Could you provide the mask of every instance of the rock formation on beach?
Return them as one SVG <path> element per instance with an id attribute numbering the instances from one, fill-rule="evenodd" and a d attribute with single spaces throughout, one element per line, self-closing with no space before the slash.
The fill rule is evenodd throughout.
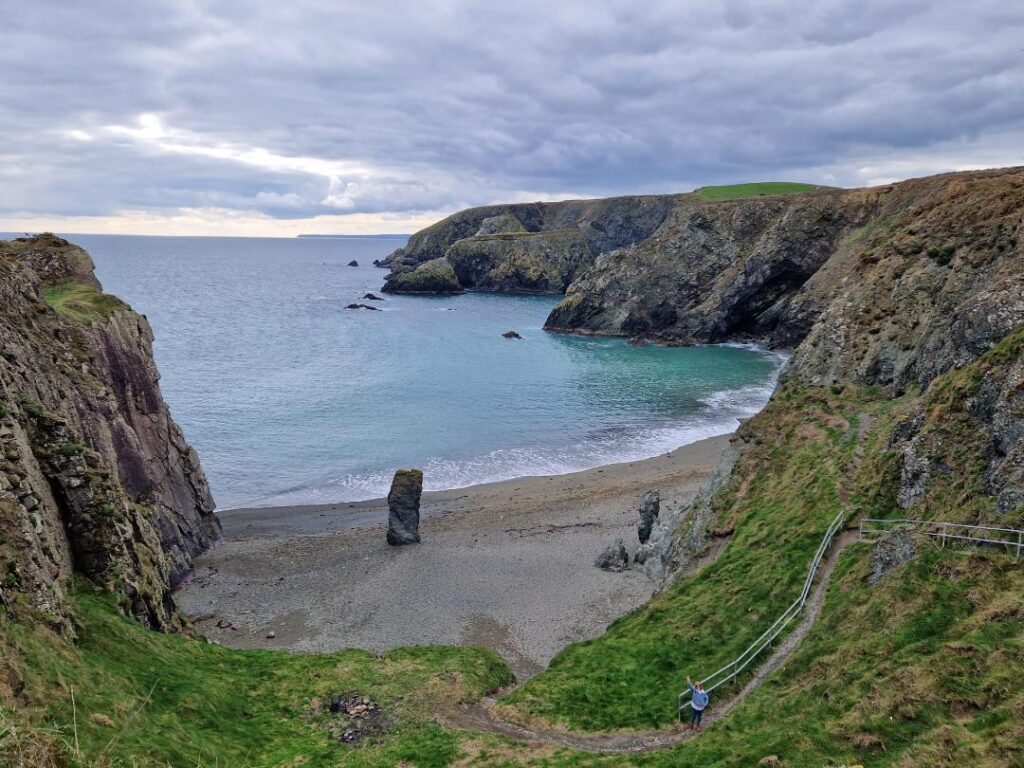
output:
<path id="1" fill-rule="evenodd" d="M 617 572 L 621 572 L 629 567 L 629 556 L 622 539 L 618 539 L 606 547 L 597 557 L 594 562 L 595 566 L 603 570 Z"/>
<path id="2" fill-rule="evenodd" d="M 387 543 L 393 546 L 398 546 L 420 542 L 419 527 L 419 509 L 423 483 L 423 472 L 417 469 L 401 469 L 396 472 L 387 498 L 389 510 L 387 538 Z"/>
<path id="3" fill-rule="evenodd" d="M 640 544 L 645 544 L 650 537 L 654 525 L 659 515 L 660 509 L 660 492 L 656 489 L 652 489 L 646 493 L 642 500 L 639 508 L 638 521 L 638 535 Z"/>
<path id="4" fill-rule="evenodd" d="M 64 595 L 70 577 L 76 573 L 117 594 L 126 610 L 146 625 L 170 630 L 180 625 L 170 591 L 190 574 L 192 558 L 212 546 L 221 534 L 209 488 L 195 452 L 189 447 L 162 399 L 151 348 L 153 337 L 147 320 L 114 297 L 102 293 L 87 253 L 62 239 L 49 234 L 0 242 L 0 574 L 0 602 L 15 614 L 28 610 L 71 632 Z"/>

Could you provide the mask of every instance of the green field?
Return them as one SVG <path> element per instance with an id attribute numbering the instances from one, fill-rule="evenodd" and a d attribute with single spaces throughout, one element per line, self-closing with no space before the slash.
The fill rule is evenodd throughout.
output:
<path id="1" fill-rule="evenodd" d="M 694 194 L 705 200 L 728 200 L 749 197 L 797 194 L 826 189 L 829 188 L 811 184 L 792 182 L 756 182 L 740 184 L 702 187 L 694 190 Z"/>

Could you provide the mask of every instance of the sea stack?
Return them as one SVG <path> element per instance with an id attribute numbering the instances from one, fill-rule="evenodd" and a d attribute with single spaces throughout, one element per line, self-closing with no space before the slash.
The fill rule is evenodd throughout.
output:
<path id="1" fill-rule="evenodd" d="M 649 540 L 654 524 L 658 517 L 660 512 L 660 493 L 656 488 L 646 493 L 641 502 L 639 510 L 638 525 L 639 543 L 644 544 Z"/>
<path id="2" fill-rule="evenodd" d="M 420 536 L 418 532 L 420 499 L 422 494 L 423 474 L 420 469 L 400 469 L 395 473 L 388 497 L 389 515 L 387 537 L 387 543 L 393 546 L 398 546 L 420 542 Z"/>

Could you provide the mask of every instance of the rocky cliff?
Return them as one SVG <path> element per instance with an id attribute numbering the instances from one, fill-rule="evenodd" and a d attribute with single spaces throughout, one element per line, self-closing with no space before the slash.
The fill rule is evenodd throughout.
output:
<path id="1" fill-rule="evenodd" d="M 799 433 L 781 435 L 778 425 L 810 406 L 786 406 L 786 399 L 808 391 L 855 391 L 866 423 L 877 420 L 874 409 L 900 402 L 899 418 L 887 423 L 881 444 L 857 449 L 874 457 L 892 457 L 899 474 L 875 483 L 892 491 L 892 503 L 914 513 L 975 522 L 1020 523 L 1024 498 L 1024 414 L 1020 400 L 1020 335 L 1024 314 L 1024 169 L 1015 168 L 942 175 L 860 190 L 813 190 L 801 194 L 709 199 L 701 194 L 480 208 L 461 212 L 416 235 L 388 260 L 397 274 L 442 265 L 455 289 L 566 293 L 544 326 L 555 331 L 643 337 L 672 344 L 749 341 L 796 350 L 769 410 L 745 428 L 702 498 L 688 510 L 668 510 L 655 532 L 648 570 L 659 577 L 703 550 L 708 536 L 724 536 L 731 526 L 718 518 L 731 489 L 748 487 L 764 471 L 766 458 L 745 456 L 748 446 L 802 441 Z M 970 489 L 959 497 L 945 492 L 953 476 Z"/>
<path id="2" fill-rule="evenodd" d="M 69 580 L 75 573 L 118 594 L 126 611 L 148 626 L 169 630 L 180 626 L 170 591 L 188 575 L 192 558 L 215 543 L 220 533 L 209 489 L 195 452 L 187 444 L 162 399 L 151 350 L 152 332 L 146 320 L 114 297 L 102 293 L 87 253 L 58 237 L 44 235 L 0 243 L 0 583 L 0 604 L 16 615 L 27 611 L 71 632 L 63 595 Z"/>
<path id="3" fill-rule="evenodd" d="M 416 271 L 422 264 L 443 259 L 453 267 L 454 278 L 445 285 L 445 292 L 465 289 L 526 293 L 562 293 L 584 267 L 592 263 L 597 254 L 643 240 L 655 232 L 672 209 L 678 196 L 664 195 L 489 206 L 461 211 L 413 235 L 408 243 L 377 264 L 392 269 L 384 290 L 397 293 L 428 292 L 417 279 L 408 280 L 401 276 Z"/>
<path id="4" fill-rule="evenodd" d="M 840 241 L 838 249 L 790 300 L 805 307 L 809 330 L 789 337 L 800 342 L 766 411 L 744 426 L 718 482 L 690 509 L 676 511 L 659 535 L 663 558 L 648 569 L 656 576 L 678 567 L 703 550 L 707 531 L 732 529 L 720 516 L 735 503 L 734 495 L 769 470 L 762 445 L 798 446 L 821 438 L 811 424 L 824 401 L 845 402 L 861 425 L 846 442 L 855 447 L 842 485 L 856 486 L 851 476 L 861 473 L 860 490 L 843 492 L 838 500 L 853 513 L 874 508 L 877 515 L 905 509 L 908 517 L 1024 528 L 1024 169 L 937 176 L 859 193 L 861 210 L 878 211 Z M 803 425 L 787 433 L 779 425 L 797 419 Z M 776 464 L 769 474 L 784 475 L 795 470 Z M 847 206 L 855 193 L 843 193 L 838 198 Z M 858 469 L 866 461 L 872 471 Z"/>
<path id="5" fill-rule="evenodd" d="M 980 205 L 998 204 L 1022 182 L 1020 168 L 939 176 L 861 190 L 817 190 L 799 194 L 723 199 L 690 194 L 482 207 L 460 212 L 414 235 L 407 244 L 381 263 L 392 268 L 388 290 L 406 292 L 431 290 L 412 276 L 421 271 L 432 276 L 444 272 L 444 289 L 566 294 L 547 320 L 547 330 L 631 336 L 678 344 L 752 340 L 776 347 L 796 347 L 854 275 L 861 274 L 865 261 L 890 259 L 887 247 L 923 259 L 913 269 L 916 288 L 899 299 L 907 303 L 927 291 L 957 253 L 979 243 Z M 906 305 L 900 315 L 910 318 L 920 307 Z M 948 207 L 956 219 L 940 219 Z M 956 270 L 957 278 L 967 279 L 968 270 Z"/>

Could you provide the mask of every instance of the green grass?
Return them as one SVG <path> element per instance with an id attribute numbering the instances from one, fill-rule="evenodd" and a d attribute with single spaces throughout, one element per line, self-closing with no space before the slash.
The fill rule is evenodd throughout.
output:
<path id="1" fill-rule="evenodd" d="M 685 768 L 703 766 L 758 766 L 763 759 L 775 754 L 787 768 L 833 768 L 860 765 L 870 768 L 961 768 L 992 768 L 1024 764 L 1024 569 L 1008 557 L 994 553 L 950 551 L 927 547 L 916 559 L 895 570 L 874 586 L 867 584 L 871 544 L 854 544 L 839 560 L 822 614 L 810 633 L 785 663 L 727 719 L 710 727 L 701 737 L 669 751 L 637 755 L 599 757 L 565 749 L 553 756 L 532 755 L 518 760 L 516 765 L 602 767 Z M 473 764 L 494 767 L 508 763 L 485 759 Z"/>
<path id="2" fill-rule="evenodd" d="M 813 184 L 790 182 L 756 182 L 752 183 L 702 187 L 695 190 L 694 194 L 705 200 L 728 200 L 749 197 L 796 194 L 804 193 L 828 188 Z"/>
<path id="3" fill-rule="evenodd" d="M 605 634 L 595 640 L 570 646 L 553 660 L 548 670 L 512 695 L 503 706 L 508 714 L 523 721 L 541 720 L 584 731 L 656 727 L 671 723 L 675 717 L 676 694 L 685 687 L 685 676 L 705 676 L 739 654 L 795 599 L 820 539 L 836 512 L 844 507 L 840 486 L 856 442 L 849 437 L 857 432 L 854 418 L 866 404 L 825 391 L 813 390 L 780 397 L 744 428 L 747 435 L 759 435 L 743 459 L 736 477 L 740 483 L 724 490 L 715 527 L 736 531 L 727 549 L 712 566 L 657 595 L 646 606 L 614 623 Z M 795 410 L 807 418 L 792 419 Z"/>
<path id="4" fill-rule="evenodd" d="M 394 766 L 402 762 L 423 768 L 444 768 L 458 755 L 458 738 L 430 720 L 433 711 L 477 698 L 508 681 L 510 676 L 497 654 L 477 648 L 406 647 L 380 656 L 361 651 L 303 655 L 269 651 L 235 651 L 194 639 L 151 632 L 118 615 L 110 598 L 89 592 L 76 595 L 79 641 L 73 645 L 34 625 L 0 622 L 5 660 L 12 664 L 5 679 L 22 679 L 26 697 L 35 703 L 33 729 L 20 731 L 20 740 L 50 736 L 52 764 L 75 766 L 354 766 Z M 395 719 L 394 729 L 377 742 L 351 747 L 331 738 L 325 728 L 332 715 L 323 710 L 331 695 L 353 690 L 376 699 Z M 0 765 L 14 754 L 15 736 L 0 741 Z M 78 756 L 74 748 L 77 721 Z"/>
<path id="5" fill-rule="evenodd" d="M 127 308 L 126 304 L 114 296 L 103 293 L 91 286 L 79 283 L 70 282 L 47 287 L 44 291 L 44 299 L 56 312 L 77 322 L 88 324 L 104 321 L 117 311 Z"/>

